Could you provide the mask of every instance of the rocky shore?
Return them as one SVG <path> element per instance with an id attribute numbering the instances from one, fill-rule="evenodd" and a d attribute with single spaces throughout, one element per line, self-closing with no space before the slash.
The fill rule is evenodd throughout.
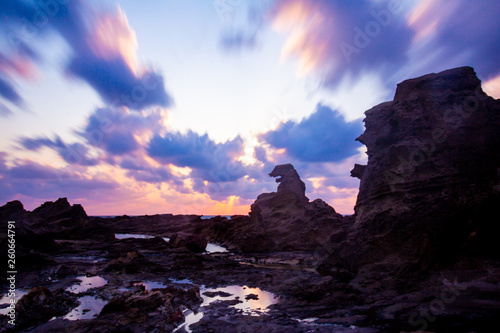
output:
<path id="1" fill-rule="evenodd" d="M 361 180 L 354 216 L 342 216 L 321 199 L 310 201 L 299 175 L 291 164 L 278 165 L 269 173 L 279 184 L 276 192 L 260 194 L 252 206 L 248 216 L 216 217 L 205 219 L 196 215 L 119 216 L 110 218 L 88 216 L 82 206 L 69 203 L 66 198 L 44 204 L 30 212 L 17 200 L 0 207 L 0 251 L 7 254 L 7 222 L 16 220 L 16 326 L 9 325 L 7 296 L 0 300 L 0 332 L 370 332 L 490 332 L 500 314 L 500 242 L 496 239 L 500 233 L 500 102 L 486 95 L 473 69 L 462 67 L 405 81 L 398 85 L 394 99 L 365 112 L 365 132 L 357 139 L 367 146 L 368 164 L 354 166 L 351 175 Z M 2 260 L 0 291 L 8 291 L 6 260 Z"/>

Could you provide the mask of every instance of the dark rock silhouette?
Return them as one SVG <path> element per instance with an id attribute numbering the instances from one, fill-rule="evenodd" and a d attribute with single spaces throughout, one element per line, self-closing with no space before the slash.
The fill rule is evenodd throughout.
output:
<path id="1" fill-rule="evenodd" d="M 276 192 L 268 193 L 264 193 L 258 196 L 256 201 L 251 206 L 250 216 L 252 221 L 257 221 L 262 222 L 268 219 L 273 215 L 290 213 L 299 210 L 303 210 L 305 205 L 310 201 L 305 195 L 305 185 L 294 168 L 291 164 L 277 165 L 269 175 L 272 177 L 278 177 L 275 182 L 280 183 Z"/>
<path id="2" fill-rule="evenodd" d="M 406 81 L 399 84 L 393 101 L 381 104 L 367 111 L 365 121 L 366 131 L 357 139 L 367 146 L 368 162 L 366 167 L 357 165 L 350 174 L 361 179 L 360 190 L 355 208 L 355 221 L 348 233 L 347 240 L 341 243 L 330 262 L 342 263 L 357 274 L 357 280 L 360 284 L 372 282 L 390 288 L 402 283 L 409 285 L 432 268 L 445 267 L 468 255 L 482 257 L 497 257 L 500 252 L 497 239 L 500 217 L 498 211 L 499 201 L 500 143 L 500 101 L 487 96 L 481 88 L 481 83 L 471 67 L 463 67 Z"/>
<path id="3" fill-rule="evenodd" d="M 55 221 L 69 218 L 70 219 L 84 219 L 88 217 L 83 207 L 79 204 L 70 205 L 67 198 L 60 198 L 54 202 L 46 202 L 39 207 L 32 211 L 32 214 L 42 219 L 47 222 Z"/>
<path id="4" fill-rule="evenodd" d="M 294 168 L 291 164 L 277 165 L 269 175 L 273 177 L 280 177 L 275 180 L 279 183 L 277 192 L 261 194 L 251 206 L 250 218 L 242 217 L 214 224 L 210 231 L 209 236 L 220 241 L 226 240 L 232 245 L 245 252 L 261 252 L 299 250 L 307 250 L 312 251 L 317 249 L 327 242 L 329 235 L 335 231 L 345 229 L 343 217 L 321 199 L 317 199 L 312 202 L 305 196 L 305 185 Z"/>

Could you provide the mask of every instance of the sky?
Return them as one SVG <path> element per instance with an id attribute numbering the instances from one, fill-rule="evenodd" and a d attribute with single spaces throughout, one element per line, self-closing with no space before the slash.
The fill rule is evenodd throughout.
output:
<path id="1" fill-rule="evenodd" d="M 145 2 L 130 0 L 12 0 L 0 2 L 0 204 L 19 199 L 29 211 L 45 202 L 66 196 L 70 202 L 82 204 L 89 215 L 154 214 L 160 213 L 220 215 L 247 214 L 252 203 L 260 193 L 275 191 L 277 185 L 268 174 L 276 164 L 292 163 L 305 183 L 308 199 L 322 198 L 342 214 L 352 214 L 360 181 L 348 175 L 355 163 L 364 164 L 367 160 L 365 147 L 355 140 L 363 131 L 364 112 L 379 103 L 393 99 L 397 83 L 407 79 L 460 66 L 474 66 L 486 93 L 500 99 L 500 5 L 497 0 L 407 0 L 153 0 Z"/>

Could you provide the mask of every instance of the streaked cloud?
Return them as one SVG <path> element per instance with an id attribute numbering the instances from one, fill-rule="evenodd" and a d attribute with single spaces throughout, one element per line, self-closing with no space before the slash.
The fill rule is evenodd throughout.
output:
<path id="1" fill-rule="evenodd" d="M 66 64 L 59 64 L 70 74 L 84 81 L 97 91 L 104 101 L 114 106 L 123 106 L 137 110 L 151 106 L 170 106 L 173 100 L 165 90 L 163 76 L 152 69 L 145 68 L 137 59 L 138 42 L 124 12 L 118 6 L 113 10 L 96 10 L 81 0 L 74 0 L 66 3 L 54 2 L 26 2 L 19 0 L 13 0 L 2 4 L 0 8 L 2 12 L 2 21 L 0 21 L 0 31 L 6 31 L 7 43 L 10 47 L 10 56 L 3 55 L 0 59 L 0 73 L 11 70 L 25 77 L 32 74 L 37 63 L 41 61 L 39 53 L 29 45 L 40 39 L 51 39 L 51 33 L 57 33 L 66 41 L 72 51 Z M 13 86 L 13 79 L 0 78 L 1 96 L 17 105 L 23 100 Z"/>

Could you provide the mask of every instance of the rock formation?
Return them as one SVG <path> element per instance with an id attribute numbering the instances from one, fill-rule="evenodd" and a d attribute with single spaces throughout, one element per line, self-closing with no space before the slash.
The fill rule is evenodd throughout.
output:
<path id="1" fill-rule="evenodd" d="M 486 95 L 481 88 L 481 83 L 471 67 L 462 67 L 405 81 L 399 84 L 393 101 L 380 104 L 365 113 L 365 132 L 357 139 L 367 146 L 368 166 L 356 166 L 350 174 L 361 179 L 360 188 L 355 209 L 355 223 L 349 231 L 346 241 L 341 243 L 338 250 L 330 261 L 345 265 L 358 274 L 359 280 L 383 283 L 386 288 L 394 286 L 398 276 L 408 284 L 420 274 L 424 274 L 430 269 L 438 269 L 456 262 L 464 256 L 493 257 L 500 253 L 498 244 L 500 191 L 499 179 L 500 167 L 500 102 Z"/>
<path id="2" fill-rule="evenodd" d="M 306 250 L 313 251 L 321 247 L 335 230 L 343 230 L 345 227 L 342 215 L 336 213 L 332 207 L 320 199 L 310 202 L 305 195 L 305 185 L 294 168 L 291 164 L 277 165 L 269 175 L 273 177 L 280 177 L 275 180 L 279 183 L 277 192 L 261 194 L 251 206 L 250 218 L 242 216 L 231 220 L 214 224 L 209 237 L 221 240 L 226 240 L 232 245 L 245 252 L 266 252 L 273 251 Z"/>
<path id="3" fill-rule="evenodd" d="M 275 182 L 280 183 L 276 192 L 268 193 L 264 193 L 258 196 L 256 200 L 251 206 L 250 218 L 255 222 L 262 222 L 267 220 L 272 216 L 276 217 L 279 213 L 280 216 L 293 214 L 299 210 L 303 210 L 309 200 L 305 195 L 305 185 L 294 168 L 291 164 L 277 165 L 268 176 L 277 177 Z"/>
<path id="4" fill-rule="evenodd" d="M 174 234 L 170 239 L 169 243 L 172 247 L 177 248 L 184 247 L 188 249 L 193 252 L 200 253 L 206 251 L 207 241 L 204 237 L 200 235 L 190 234 L 180 232 Z"/>

